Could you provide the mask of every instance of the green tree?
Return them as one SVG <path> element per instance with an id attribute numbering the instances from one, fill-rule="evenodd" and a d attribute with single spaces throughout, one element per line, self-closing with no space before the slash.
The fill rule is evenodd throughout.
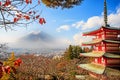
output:
<path id="1" fill-rule="evenodd" d="M 80 46 L 76 46 L 77 49 L 76 54 L 76 58 L 79 58 L 80 57 L 80 53 L 82 53 L 82 48 Z"/>
<path id="2" fill-rule="evenodd" d="M 69 45 L 69 47 L 65 52 L 64 56 L 65 58 L 70 59 L 79 58 L 79 54 L 82 52 L 82 48 L 79 46 L 75 46 Z"/>
<path id="3" fill-rule="evenodd" d="M 83 49 L 83 53 L 86 53 L 91 51 L 89 47 L 84 47 Z"/>
<path id="4" fill-rule="evenodd" d="M 68 59 L 73 59 L 74 56 L 72 50 L 72 45 L 69 45 L 68 54 Z"/>

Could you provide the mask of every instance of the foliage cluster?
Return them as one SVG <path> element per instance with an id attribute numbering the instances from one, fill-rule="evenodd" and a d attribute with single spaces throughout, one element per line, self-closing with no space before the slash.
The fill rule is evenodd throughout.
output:
<path id="1" fill-rule="evenodd" d="M 73 80 L 71 79 L 76 80 L 74 79 L 73 79 L 75 74 L 75 70 L 77 70 L 77 68 L 76 64 L 79 59 L 70 60 L 66 60 L 62 58 L 58 60 L 59 59 L 54 59 L 41 56 L 37 56 L 30 54 L 32 55 L 21 55 L 20 58 L 21 58 L 23 62 L 19 68 L 18 69 L 17 80 L 28 80 L 32 78 L 34 80 L 39 80 L 46 79 L 46 76 L 49 75 L 51 76 L 51 80 L 61 80 L 66 79 L 71 80 L 69 79 Z"/>
<path id="2" fill-rule="evenodd" d="M 40 7 L 41 2 L 48 7 L 57 8 L 55 7 L 70 8 L 76 5 L 78 5 L 84 0 L 37 0 L 33 2 L 33 0 L 1 0 L 0 3 L 0 28 L 4 28 L 7 31 L 9 29 L 13 30 L 13 27 L 16 26 L 22 26 L 24 27 L 33 22 L 37 22 L 41 24 L 45 24 L 46 22 L 44 18 L 42 16 L 41 18 L 42 9 L 38 8 L 39 5 Z"/>
<path id="3" fill-rule="evenodd" d="M 91 50 L 91 48 L 85 47 L 83 48 L 77 45 L 78 46 L 70 45 L 69 46 L 66 50 L 64 56 L 65 58 L 71 60 L 69 59 L 80 58 L 80 55 L 78 54 L 85 52 L 90 52 Z"/>
<path id="4" fill-rule="evenodd" d="M 12 52 L 10 57 L 8 58 L 9 59 L 3 62 L 0 62 L 0 80 L 15 80 L 16 79 L 17 69 L 20 65 L 22 62 L 22 60 L 20 58 L 16 59 L 15 55 L 14 57 L 14 52 Z"/>
<path id="5" fill-rule="evenodd" d="M 65 8 L 71 8 L 76 5 L 80 5 L 80 3 L 84 0 L 42 0 L 43 3 L 47 6 L 52 8 L 56 8 L 61 7 L 62 9 Z"/>

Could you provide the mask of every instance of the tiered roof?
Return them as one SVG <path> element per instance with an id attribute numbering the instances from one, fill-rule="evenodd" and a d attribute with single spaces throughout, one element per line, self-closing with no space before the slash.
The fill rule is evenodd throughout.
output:
<path id="1" fill-rule="evenodd" d="M 105 53 L 104 56 L 108 58 L 120 58 L 120 55 L 111 53 Z"/>
<path id="2" fill-rule="evenodd" d="M 110 40 L 98 39 L 96 39 L 89 42 L 85 42 L 81 44 L 84 45 L 91 45 L 98 44 L 102 42 L 111 43 L 116 44 L 120 44 L 120 41 Z"/>
<path id="3" fill-rule="evenodd" d="M 80 67 L 89 71 L 99 74 L 103 74 L 105 69 L 105 66 L 100 65 L 93 63 L 89 63 L 91 64 L 81 64 L 77 66 Z"/>
<path id="4" fill-rule="evenodd" d="M 95 30 L 88 32 L 83 33 L 83 36 L 89 36 L 87 35 L 92 36 L 90 35 L 95 36 L 96 34 L 97 33 L 98 33 L 102 31 L 104 30 L 102 29 L 105 29 L 111 31 L 118 31 L 119 34 L 120 32 L 120 27 L 105 27 L 103 26 Z"/>
<path id="5" fill-rule="evenodd" d="M 103 56 L 105 52 L 101 51 L 91 51 L 93 52 L 85 53 L 81 53 L 80 56 L 91 57 L 99 57 Z"/>
<path id="6" fill-rule="evenodd" d="M 120 55 L 111 53 L 107 53 L 103 51 L 93 51 L 91 52 L 85 53 L 81 53 L 80 56 L 91 57 L 102 57 L 103 56 L 109 58 L 120 58 Z"/>

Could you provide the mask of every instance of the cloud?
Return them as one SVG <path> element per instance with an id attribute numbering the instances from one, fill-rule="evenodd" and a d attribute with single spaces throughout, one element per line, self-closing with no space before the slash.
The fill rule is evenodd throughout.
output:
<path id="1" fill-rule="evenodd" d="M 82 33 L 76 33 L 73 37 L 73 39 L 76 45 L 81 45 L 83 42 L 87 42 L 91 41 L 93 37 L 89 36 L 82 36 Z"/>
<path id="2" fill-rule="evenodd" d="M 82 20 L 72 24 L 72 26 L 78 29 L 79 28 L 81 28 L 81 30 L 91 29 L 91 28 L 100 26 L 104 25 L 104 22 L 103 15 L 99 15 L 101 16 L 93 16 L 89 18 L 88 18 L 86 22 Z M 117 13 L 112 13 L 108 15 L 108 24 L 110 24 L 110 26 L 115 27 L 120 27 L 120 8 L 118 8 L 116 12 Z"/>
<path id="3" fill-rule="evenodd" d="M 77 30 L 80 26 L 84 25 L 84 21 L 81 21 L 77 22 L 73 24 L 72 25 L 72 26 L 77 28 Z"/>
<path id="4" fill-rule="evenodd" d="M 64 20 L 64 22 L 72 22 L 76 20 L 74 19 L 68 19 Z"/>
<path id="5" fill-rule="evenodd" d="M 70 27 L 69 25 L 63 25 L 56 29 L 57 32 L 61 32 L 63 30 L 67 31 L 71 28 Z"/>
<path id="6" fill-rule="evenodd" d="M 116 26 L 120 27 L 120 8 L 119 8 L 116 13 L 117 14 L 110 14 L 108 17 L 108 23 L 112 26 L 118 27 Z"/>

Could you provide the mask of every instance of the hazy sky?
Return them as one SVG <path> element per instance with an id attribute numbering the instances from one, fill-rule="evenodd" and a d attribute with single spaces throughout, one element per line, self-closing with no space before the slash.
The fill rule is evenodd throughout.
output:
<path id="1" fill-rule="evenodd" d="M 47 23 L 45 25 L 41 25 L 36 23 L 30 24 L 27 28 L 27 29 L 23 27 L 17 27 L 16 25 L 15 30 L 17 31 L 13 31 L 9 30 L 7 33 L 4 29 L 0 29 L 0 42 L 17 42 L 18 39 L 26 35 L 27 35 L 32 32 L 38 32 L 42 31 L 45 32 L 50 35 L 57 39 L 61 40 L 64 46 L 64 44 L 81 44 L 81 42 L 87 39 L 88 40 L 86 37 L 82 37 L 82 32 L 84 32 L 88 31 L 93 30 L 100 27 L 102 24 L 103 26 L 103 6 L 104 0 L 84 0 L 82 4 L 79 6 L 75 6 L 74 8 L 70 9 L 63 9 L 63 10 L 59 8 L 60 9 L 54 9 L 48 8 L 42 5 L 38 8 L 43 11 L 42 12 L 41 17 L 43 17 L 45 18 Z M 111 26 L 116 27 L 120 27 L 120 0 L 107 0 L 108 18 L 108 22 Z"/>

